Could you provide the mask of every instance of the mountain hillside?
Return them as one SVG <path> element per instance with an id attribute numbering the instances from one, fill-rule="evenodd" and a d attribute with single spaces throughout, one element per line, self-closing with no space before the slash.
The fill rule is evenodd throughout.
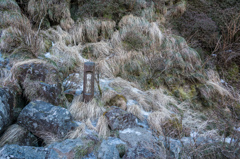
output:
<path id="1" fill-rule="evenodd" d="M 163 159 L 180 158 L 227 158 L 231 159 L 240 158 L 240 39 L 240 2 L 236 0 L 0 0 L 0 154 L 0 158 L 54 158 L 99 158 L 103 159 L 122 158 L 128 159 L 143 158 L 159 158 Z M 89 103 L 83 100 L 84 66 L 86 62 L 95 62 L 94 87 L 94 97 Z"/>

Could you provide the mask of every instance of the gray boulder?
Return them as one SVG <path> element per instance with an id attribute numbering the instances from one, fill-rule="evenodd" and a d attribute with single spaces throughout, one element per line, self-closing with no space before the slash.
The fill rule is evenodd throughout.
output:
<path id="1" fill-rule="evenodd" d="M 159 139 L 159 141 L 164 143 L 165 146 L 168 150 L 168 156 L 172 158 L 178 158 L 176 159 L 180 158 L 182 150 L 183 150 L 183 146 L 180 140 L 169 138 L 171 137 L 164 138 L 166 137 L 160 136 Z"/>
<path id="2" fill-rule="evenodd" d="M 117 138 L 110 137 L 106 140 L 103 140 L 98 151 L 98 158 L 101 159 L 118 159 L 124 155 L 127 147 L 126 143 Z"/>
<path id="3" fill-rule="evenodd" d="M 132 114 L 125 111 L 115 106 L 113 106 L 111 110 L 106 113 L 105 115 L 108 120 L 111 130 L 122 130 L 128 128 L 136 127 L 137 126 L 136 122 L 137 118 Z"/>
<path id="4" fill-rule="evenodd" d="M 124 157 L 124 158 L 128 159 L 135 158 L 158 158 L 165 159 L 166 157 L 166 151 L 164 146 L 162 142 L 160 142 L 153 136 L 152 132 L 140 127 L 136 127 L 138 128 L 130 128 L 120 131 L 119 132 L 119 137 L 120 139 L 128 144 L 129 148 Z"/>
<path id="5" fill-rule="evenodd" d="M 33 60 L 29 60 L 22 62 L 17 63 L 12 67 L 11 71 L 13 76 L 12 78 L 17 81 L 24 91 L 24 95 L 27 99 L 28 101 L 41 100 L 50 103 L 54 105 L 60 105 L 60 104 L 64 105 L 65 101 L 66 100 L 63 92 L 62 81 L 63 81 L 61 75 L 56 68 L 52 65 L 41 60 L 37 60 L 35 59 Z"/>
<path id="6" fill-rule="evenodd" d="M 139 142 L 137 146 L 132 148 L 129 148 L 126 154 L 123 158 L 126 159 L 134 159 L 151 158 L 155 158 L 153 159 L 160 158 L 158 159 L 166 158 L 166 154 L 164 152 L 163 154 L 157 150 L 158 145 L 154 144 L 150 144 L 149 146 L 149 143 Z"/>
<path id="7" fill-rule="evenodd" d="M 59 158 L 67 159 L 77 157 L 79 156 L 75 156 L 78 151 L 82 150 L 83 143 L 81 139 L 68 139 L 66 140 L 65 140 L 61 142 L 57 142 L 52 144 L 47 147 L 50 149 L 52 149 L 56 151 L 58 155 Z"/>
<path id="8" fill-rule="evenodd" d="M 1 149 L 0 150 L 0 158 L 3 159 L 9 159 L 7 158 L 16 159 L 57 159 L 59 158 L 57 152 L 52 149 L 45 148 L 41 147 L 21 146 L 17 145 L 6 145 Z"/>
<path id="9" fill-rule="evenodd" d="M 16 88 L 12 86 L 7 87 L 1 88 L 0 89 L 0 134 L 9 126 L 14 119 L 14 113 L 13 113 L 15 108 L 17 107 L 22 108 L 24 105 L 24 103 L 21 97 L 21 92 Z"/>
<path id="10" fill-rule="evenodd" d="M 45 140 L 45 141 L 48 139 L 49 135 L 55 138 L 61 139 L 65 137 L 69 131 L 74 129 L 78 126 L 77 125 L 73 120 L 73 119 L 70 113 L 67 109 L 60 107 L 51 105 L 51 104 L 41 101 L 33 101 L 35 102 L 30 102 L 21 112 L 19 116 L 17 121 L 19 125 L 24 127 L 35 135 Z"/>
<path id="11" fill-rule="evenodd" d="M 11 120 L 11 114 L 13 107 L 13 97 L 8 90 L 4 89 L 0 89 L 0 133 L 2 133 L 9 124 L 10 126 Z"/>

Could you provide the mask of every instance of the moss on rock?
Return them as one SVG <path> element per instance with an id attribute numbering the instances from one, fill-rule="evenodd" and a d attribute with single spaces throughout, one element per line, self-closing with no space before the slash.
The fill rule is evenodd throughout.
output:
<path id="1" fill-rule="evenodd" d="M 106 105 L 111 106 L 117 106 L 124 110 L 126 110 L 126 107 L 127 99 L 122 95 L 117 94 L 117 95 L 112 98 L 111 98 L 109 102 L 106 102 Z"/>

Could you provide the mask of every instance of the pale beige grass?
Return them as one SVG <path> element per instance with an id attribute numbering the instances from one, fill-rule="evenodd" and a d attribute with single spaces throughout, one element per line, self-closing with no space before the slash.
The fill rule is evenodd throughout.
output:
<path id="1" fill-rule="evenodd" d="M 163 124 L 166 120 L 170 118 L 170 116 L 169 115 L 159 111 L 157 111 L 152 113 L 148 116 L 148 120 L 147 118 L 148 123 L 153 130 L 156 130 L 159 135 L 164 135 L 162 129 L 161 125 L 163 125 Z"/>
<path id="2" fill-rule="evenodd" d="M 104 103 L 108 102 L 114 97 L 117 95 L 117 92 L 113 90 L 106 90 L 108 91 L 104 91 L 101 99 L 103 102 Z"/>
<path id="3" fill-rule="evenodd" d="M 40 131 L 42 132 L 38 131 L 40 132 L 36 132 L 39 136 L 39 137 L 43 139 L 45 144 L 48 145 L 49 145 L 56 142 L 60 142 L 64 139 L 59 138 L 57 135 L 50 132 L 46 132 Z"/>
<path id="4" fill-rule="evenodd" d="M 98 132 L 100 137 L 107 138 L 110 134 L 110 130 L 108 126 L 108 122 L 107 118 L 103 115 L 98 119 L 98 122 L 96 128 Z"/>
<path id="5" fill-rule="evenodd" d="M 85 123 L 88 128 L 97 132 L 97 128 L 93 126 L 91 121 L 92 120 L 88 119 L 87 120 Z"/>
<path id="6" fill-rule="evenodd" d="M 75 98 L 70 106 L 69 110 L 73 117 L 77 120 L 82 121 L 86 121 L 88 119 L 95 119 L 101 116 L 105 110 L 105 108 L 98 106 L 96 100 L 94 99 L 91 101 L 87 103 L 81 101 L 81 96 Z"/>
<path id="7" fill-rule="evenodd" d="M 225 88 L 223 87 L 220 81 L 220 77 L 219 77 L 218 73 L 212 70 L 208 70 L 207 75 L 208 75 L 208 79 L 210 80 L 206 81 L 206 85 L 211 86 L 212 86 L 212 87 L 216 93 L 217 92 L 220 96 L 221 94 L 221 97 L 228 97 L 232 99 L 234 99 L 233 95 Z"/>
<path id="8" fill-rule="evenodd" d="M 8 127 L 8 128 L 1 137 L 0 140 L 0 147 L 4 146 L 6 144 L 10 144 L 14 143 L 13 144 L 17 142 L 23 138 L 24 138 L 24 136 L 28 131 L 24 128 L 16 124 L 14 124 Z"/>
<path id="9" fill-rule="evenodd" d="M 80 138 L 86 135 L 85 132 L 85 124 L 83 123 L 81 124 L 76 128 L 73 130 L 69 132 L 68 133 L 65 138 L 69 139 L 73 139 Z"/>
<path id="10" fill-rule="evenodd" d="M 137 117 L 138 119 L 143 120 L 144 120 L 144 116 L 142 115 L 141 108 L 139 106 L 134 104 L 135 105 L 131 105 L 127 107 L 127 112 L 131 113 Z"/>

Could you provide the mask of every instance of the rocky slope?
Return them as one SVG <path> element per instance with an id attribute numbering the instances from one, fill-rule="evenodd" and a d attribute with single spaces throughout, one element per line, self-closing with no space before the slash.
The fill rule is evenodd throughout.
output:
<path id="1" fill-rule="evenodd" d="M 239 2 L 232 0 L 225 1 L 207 0 L 196 1 L 176 0 L 91 0 L 87 1 L 83 0 L 1 0 L 0 5 L 0 152 L 0 158 L 101 158 L 105 159 L 124 158 L 240 158 L 240 127 L 239 68 L 239 50 L 240 30 Z M 83 64 L 88 61 L 93 61 L 96 65 L 94 99 L 88 103 L 82 102 L 83 78 Z M 230 18 L 226 26 L 222 26 L 224 21 L 216 14 L 231 9 L 237 14 L 222 14 Z M 220 29 L 229 29 L 226 32 Z"/>

